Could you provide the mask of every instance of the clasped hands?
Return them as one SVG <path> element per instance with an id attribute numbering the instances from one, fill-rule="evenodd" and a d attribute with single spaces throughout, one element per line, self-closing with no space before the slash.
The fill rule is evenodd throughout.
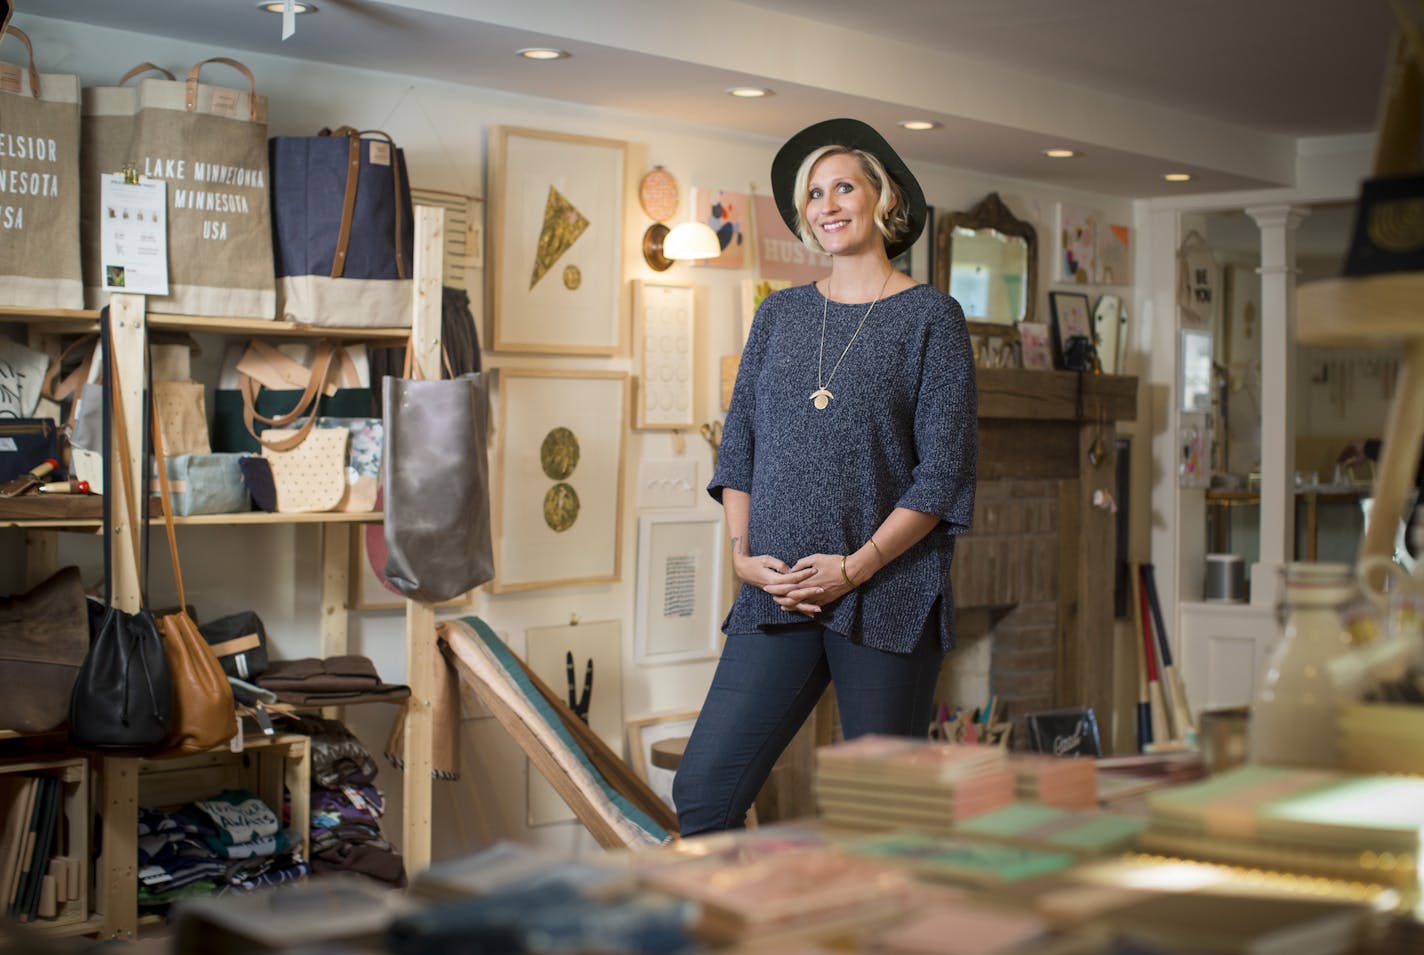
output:
<path id="1" fill-rule="evenodd" d="M 813 554 L 801 558 L 793 566 L 771 555 L 744 556 L 734 561 L 738 578 L 771 594 L 778 605 L 787 611 L 813 617 L 821 611 L 823 606 L 832 603 L 853 589 L 852 580 L 857 584 L 864 583 L 852 573 L 849 580 L 844 570 L 846 557 L 841 555 Z"/>

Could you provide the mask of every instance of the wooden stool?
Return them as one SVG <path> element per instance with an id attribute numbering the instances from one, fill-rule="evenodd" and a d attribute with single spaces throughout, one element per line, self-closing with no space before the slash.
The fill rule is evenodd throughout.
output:
<path id="1" fill-rule="evenodd" d="M 672 737 L 654 742 L 651 747 L 650 762 L 655 767 L 676 772 L 680 765 L 689 737 Z M 754 804 L 748 811 L 746 818 L 747 828 L 757 828 L 756 806 Z"/>

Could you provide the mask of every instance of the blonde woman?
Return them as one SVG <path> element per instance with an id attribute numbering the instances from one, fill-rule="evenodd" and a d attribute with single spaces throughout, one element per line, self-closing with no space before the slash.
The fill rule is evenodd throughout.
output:
<path id="1" fill-rule="evenodd" d="M 898 155 L 874 129 L 856 120 L 834 118 L 793 135 L 772 161 L 772 184 L 779 211 L 809 249 L 831 255 L 832 274 L 819 282 L 776 292 L 761 304 L 745 347 L 709 493 L 724 505 L 734 569 L 742 585 L 723 627 L 728 639 L 675 780 L 674 795 L 682 835 L 739 827 L 770 769 L 830 683 L 834 683 L 845 738 L 871 733 L 923 736 L 930 722 L 933 692 L 944 654 L 953 644 L 953 598 L 949 579 L 955 535 L 968 530 L 973 510 L 977 448 L 976 390 L 971 346 L 959 303 L 893 269 L 890 260 L 912 246 L 925 227 L 926 205 L 920 186 Z"/>

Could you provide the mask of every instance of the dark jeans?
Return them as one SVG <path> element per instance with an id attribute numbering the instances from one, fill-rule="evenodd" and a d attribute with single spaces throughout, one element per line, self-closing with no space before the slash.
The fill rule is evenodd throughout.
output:
<path id="1" fill-rule="evenodd" d="M 910 736 L 925 736 L 932 713 L 934 690 L 944 655 L 939 646 L 937 616 L 933 615 L 914 652 L 901 654 L 866 648 L 814 622 L 728 636 L 710 688 L 674 780 L 673 793 L 682 836 L 743 826 L 745 816 L 777 759 L 807 718 L 829 683 L 834 683 L 844 736 L 848 739 L 870 733 Z"/>

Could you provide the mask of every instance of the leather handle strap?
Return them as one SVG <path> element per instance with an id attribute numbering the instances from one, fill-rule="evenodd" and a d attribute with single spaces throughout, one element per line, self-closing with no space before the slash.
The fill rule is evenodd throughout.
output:
<path id="1" fill-rule="evenodd" d="M 41 386 L 41 393 L 44 397 L 59 402 L 71 396 L 88 380 L 95 354 L 99 347 L 97 335 L 86 335 L 77 339 L 63 349 L 58 357 L 52 361 L 47 370 Z M 74 371 L 60 380 L 58 376 L 63 364 L 70 356 L 87 349 L 87 352 Z"/>
<path id="2" fill-rule="evenodd" d="M 255 410 L 256 386 L 250 378 L 245 377 L 241 380 L 244 408 L 244 422 L 249 433 L 263 446 L 280 451 L 292 449 L 303 441 L 314 425 L 320 389 L 328 377 L 335 350 L 329 342 L 322 342 L 319 346 L 306 389 L 293 412 L 271 419 L 258 415 Z M 289 424 L 305 412 L 307 417 L 301 426 L 293 435 L 280 439 L 265 439 L 255 431 L 255 419 L 260 418 L 270 424 L 281 425 Z"/>
<path id="3" fill-rule="evenodd" d="M 120 78 L 117 85 L 122 86 L 132 79 L 147 72 L 156 72 L 162 74 L 168 81 L 177 81 L 175 76 L 171 71 L 146 61 L 133 67 Z"/>
<path id="4" fill-rule="evenodd" d="M 242 63 L 234 59 L 226 57 L 214 57 L 199 62 L 192 67 L 187 76 L 185 86 L 185 107 L 187 112 L 195 112 L 197 105 L 200 69 L 207 64 L 218 63 L 230 66 L 242 74 L 249 84 L 249 119 L 255 123 L 258 119 L 257 100 L 255 92 L 255 79 L 250 69 Z"/>
<path id="5" fill-rule="evenodd" d="M 172 512 L 171 489 L 158 412 L 156 391 L 150 390 L 151 410 L 151 434 L 157 465 L 161 506 L 164 518 L 172 565 L 176 585 L 179 608 L 186 608 L 186 600 Z"/>
<path id="6" fill-rule="evenodd" d="M 22 42 L 26 49 L 28 57 L 28 72 L 32 97 L 37 100 L 41 98 L 41 87 L 39 74 L 35 66 L 33 48 L 29 36 L 19 28 L 7 22 L 4 28 L 4 33 L 15 36 Z M 0 38 L 4 37 L 0 33 Z"/>
<path id="7" fill-rule="evenodd" d="M 112 468 L 115 486 L 112 492 L 117 496 L 127 494 L 130 481 L 130 463 L 133 459 L 127 437 L 127 418 L 124 407 L 117 354 L 117 349 L 107 348 L 108 386 L 111 395 L 113 424 L 112 428 L 118 448 L 118 460 Z M 143 500 L 146 488 L 134 495 L 133 510 L 129 513 L 128 528 L 136 568 L 141 566 L 141 554 L 139 532 Z M 106 495 L 111 494 L 107 486 L 104 490 Z"/>
<path id="8" fill-rule="evenodd" d="M 407 279 L 404 262 L 403 235 L 403 204 L 400 200 L 403 192 L 400 164 L 397 160 L 395 142 L 389 134 L 378 130 L 358 130 L 347 125 L 332 129 L 321 129 L 318 136 L 345 136 L 348 141 L 348 155 L 347 178 L 343 200 L 343 209 L 330 276 L 336 278 L 343 276 L 353 221 L 360 167 L 360 151 L 364 137 L 384 139 L 390 146 L 395 202 L 394 227 L 394 242 L 398 279 Z"/>

